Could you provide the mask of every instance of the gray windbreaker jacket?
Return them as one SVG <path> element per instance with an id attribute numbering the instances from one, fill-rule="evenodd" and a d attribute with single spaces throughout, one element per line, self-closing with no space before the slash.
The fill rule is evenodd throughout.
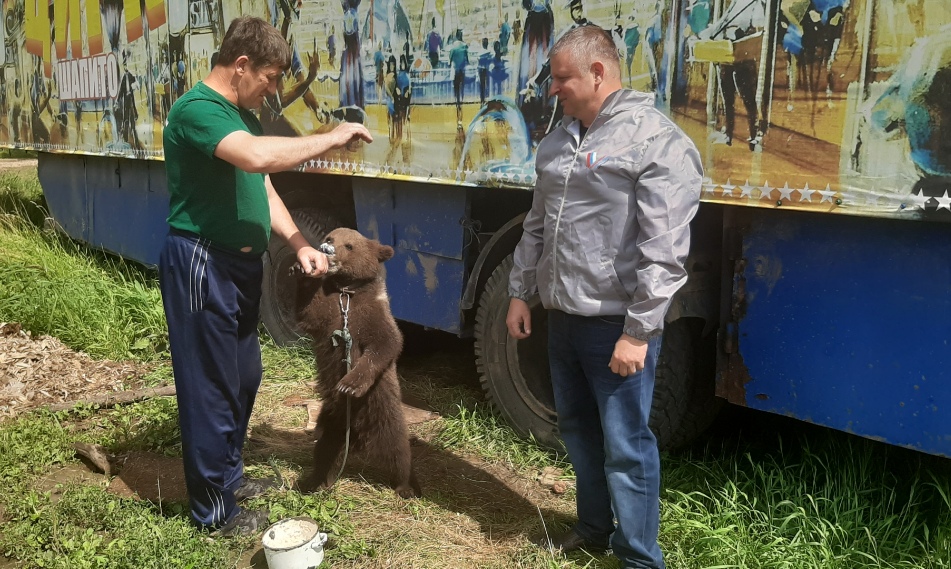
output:
<path id="1" fill-rule="evenodd" d="M 526 300 L 538 292 L 544 307 L 584 316 L 626 315 L 624 333 L 644 341 L 660 334 L 673 295 L 686 281 L 685 261 L 689 247 L 689 223 L 698 209 L 702 177 L 701 158 L 693 142 L 669 118 L 653 107 L 653 95 L 623 89 L 610 95 L 579 145 L 580 122 L 569 117 L 540 143 L 536 155 L 536 181 L 532 206 L 523 224 L 523 235 L 515 251 L 509 286 L 509 296 Z"/>

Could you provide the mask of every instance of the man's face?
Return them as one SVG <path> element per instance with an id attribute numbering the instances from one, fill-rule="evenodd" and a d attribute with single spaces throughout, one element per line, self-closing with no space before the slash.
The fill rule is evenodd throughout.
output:
<path id="1" fill-rule="evenodd" d="M 241 73 L 237 88 L 238 106 L 245 109 L 252 110 L 260 108 L 266 96 L 276 94 L 279 80 L 283 74 L 283 70 L 276 66 L 265 66 L 257 69 L 247 61 Z"/>
<path id="2" fill-rule="evenodd" d="M 561 52 L 551 59 L 551 71 L 552 81 L 549 94 L 557 97 L 566 115 L 585 120 L 590 120 L 587 115 L 587 108 L 595 95 L 595 83 L 594 74 L 587 70 L 582 70 L 575 60 L 573 62 L 571 55 L 565 52 Z"/>

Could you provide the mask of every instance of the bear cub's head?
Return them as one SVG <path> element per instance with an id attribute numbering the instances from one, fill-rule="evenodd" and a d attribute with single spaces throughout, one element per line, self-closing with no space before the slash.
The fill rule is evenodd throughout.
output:
<path id="1" fill-rule="evenodd" d="M 394 251 L 392 247 L 380 244 L 377 240 L 368 239 L 358 232 L 347 228 L 339 228 L 330 232 L 320 247 L 321 251 L 328 254 L 329 266 L 326 276 L 346 282 L 362 281 L 375 279 L 381 272 L 381 263 L 393 257 Z"/>

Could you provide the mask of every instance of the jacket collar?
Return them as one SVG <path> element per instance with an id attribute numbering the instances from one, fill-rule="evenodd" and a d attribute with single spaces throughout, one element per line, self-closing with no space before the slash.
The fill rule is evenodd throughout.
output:
<path id="1" fill-rule="evenodd" d="M 643 106 L 653 107 L 655 103 L 655 95 L 623 88 L 609 95 L 605 100 L 598 114 L 590 126 L 589 130 L 599 123 L 607 120 L 614 115 Z M 580 131 L 581 123 L 577 118 L 566 116 L 567 121 L 562 121 L 563 127 L 570 133 L 577 135 Z"/>

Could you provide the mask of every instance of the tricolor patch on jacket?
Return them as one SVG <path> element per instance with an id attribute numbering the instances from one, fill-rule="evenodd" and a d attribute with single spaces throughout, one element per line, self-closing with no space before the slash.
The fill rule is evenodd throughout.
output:
<path id="1" fill-rule="evenodd" d="M 599 160 L 596 151 L 592 151 L 587 154 L 586 159 L 586 164 L 589 169 L 595 169 L 605 162 L 609 157 L 604 157 Z"/>

